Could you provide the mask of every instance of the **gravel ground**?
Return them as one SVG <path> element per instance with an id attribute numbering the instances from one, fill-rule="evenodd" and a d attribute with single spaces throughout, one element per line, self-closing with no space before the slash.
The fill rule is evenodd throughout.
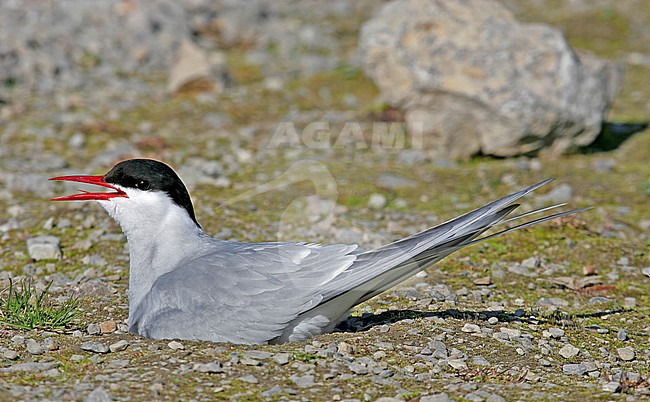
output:
<path id="1" fill-rule="evenodd" d="M 233 45 L 226 58 L 237 85 L 221 94 L 191 91 L 170 97 L 164 77 L 127 76 L 99 87 L 41 94 L 10 89 L 0 105 L 0 211 L 0 289 L 5 289 L 9 278 L 33 277 L 41 290 L 48 284 L 57 304 L 74 295 L 81 300 L 82 315 L 67 330 L 19 330 L 0 325 L 0 400 L 285 400 L 362 401 L 645 400 L 650 399 L 650 296 L 650 219 L 650 132 L 641 132 L 612 152 L 569 155 L 556 160 L 520 158 L 509 160 L 478 159 L 464 163 L 432 159 L 422 149 L 270 147 L 282 121 L 296 122 L 297 128 L 316 120 L 328 121 L 336 134 L 350 121 L 367 130 L 377 106 L 376 91 L 352 64 L 326 71 L 284 75 L 278 91 L 254 64 L 239 57 L 247 49 Z M 53 175 L 105 172 L 116 160 L 133 156 L 156 157 L 175 166 L 189 186 L 205 231 L 225 239 L 252 241 L 283 239 L 358 243 L 368 249 L 426 228 L 551 175 L 559 180 L 523 202 L 523 208 L 569 201 L 572 207 L 596 207 L 575 217 L 510 234 L 460 252 L 403 284 L 357 307 L 338 331 L 306 342 L 280 345 L 248 346 L 172 340 L 156 341 L 128 334 L 125 323 L 127 315 L 128 251 L 121 231 L 97 205 L 86 203 L 52 204 L 48 198 L 77 188 L 46 180 Z M 635 84 L 649 69 L 634 64 L 611 118 L 639 121 L 650 114 L 647 87 Z M 350 34 L 345 27 L 329 26 L 327 33 Z M 344 53 L 349 39 L 328 47 Z M 593 21 L 576 10 L 578 24 Z M 267 187 L 278 176 L 286 187 Z M 339 53 L 329 61 L 336 66 L 342 57 Z"/>

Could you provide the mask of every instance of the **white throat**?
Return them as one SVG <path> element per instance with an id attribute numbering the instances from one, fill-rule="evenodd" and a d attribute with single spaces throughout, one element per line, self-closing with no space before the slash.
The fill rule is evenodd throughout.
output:
<path id="1" fill-rule="evenodd" d="M 177 267 L 181 259 L 199 252 L 203 244 L 204 233 L 190 217 L 186 210 L 176 205 L 164 192 L 144 191 L 116 186 L 125 192 L 129 198 L 117 197 L 98 202 L 121 227 L 127 238 L 130 256 L 129 295 L 129 325 L 131 325 L 132 313 L 152 287 L 155 281 L 161 276 Z"/>

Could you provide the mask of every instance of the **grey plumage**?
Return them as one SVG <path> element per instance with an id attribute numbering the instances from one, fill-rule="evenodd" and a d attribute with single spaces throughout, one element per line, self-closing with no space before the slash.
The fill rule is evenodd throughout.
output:
<path id="1" fill-rule="evenodd" d="M 552 180 L 546 180 L 432 228 L 370 251 L 362 251 L 355 245 L 322 245 L 307 243 L 243 243 L 218 240 L 205 234 L 193 217 L 193 211 L 184 187 L 173 171 L 164 165 L 179 183 L 169 184 L 168 176 L 159 184 L 132 177 L 134 169 L 141 176 L 150 167 L 132 159 L 136 169 L 122 166 L 120 174 L 128 176 L 128 183 L 138 183 L 140 189 L 122 185 L 118 182 L 103 183 L 96 177 L 70 176 L 56 179 L 90 182 L 112 188 L 119 192 L 112 195 L 88 193 L 58 198 L 62 200 L 96 199 L 121 226 L 128 239 L 131 257 L 131 267 L 129 287 L 129 330 L 135 333 L 157 339 L 194 339 L 240 343 L 273 343 L 302 340 L 331 330 L 346 317 L 352 307 L 394 286 L 457 250 L 482 240 L 551 219 L 581 211 L 573 210 L 542 217 L 482 238 L 478 237 L 496 225 L 543 212 L 561 205 L 544 208 L 507 219 L 508 215 L 518 206 L 517 200 Z M 181 204 L 174 203 L 168 195 L 170 185 Z"/>
<path id="2" fill-rule="evenodd" d="M 179 268 L 159 277 L 144 300 L 136 309 L 131 330 L 147 337 L 162 338 L 199 339 L 240 343 L 265 343 L 303 340 L 323 332 L 331 331 L 347 314 L 352 307 L 390 288 L 431 265 L 453 252 L 474 242 L 475 238 L 499 222 L 517 207 L 513 202 L 547 182 L 545 181 L 440 225 L 409 237 L 367 252 L 360 252 L 355 245 L 333 245 L 325 246 L 303 243 L 237 243 L 210 239 L 205 251 L 179 263 Z M 574 211 L 543 217 L 540 221 L 551 219 Z"/>

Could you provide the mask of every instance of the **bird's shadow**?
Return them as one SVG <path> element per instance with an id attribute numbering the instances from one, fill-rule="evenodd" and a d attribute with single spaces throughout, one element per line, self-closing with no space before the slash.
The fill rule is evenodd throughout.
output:
<path id="1" fill-rule="evenodd" d="M 499 322 L 517 322 L 540 325 L 547 324 L 564 327 L 580 327 L 578 319 L 585 318 L 596 318 L 617 313 L 623 313 L 630 310 L 622 308 L 617 308 L 592 313 L 574 314 L 556 310 L 545 312 L 535 310 L 508 312 L 504 310 L 476 311 L 452 309 L 441 311 L 391 310 L 386 311 L 379 314 L 365 313 L 361 316 L 350 316 L 336 327 L 335 332 L 341 332 L 354 333 L 367 331 L 376 326 L 396 323 L 408 319 L 417 319 L 437 317 L 441 319 L 453 319 L 471 321 L 486 321 L 495 316 Z"/>

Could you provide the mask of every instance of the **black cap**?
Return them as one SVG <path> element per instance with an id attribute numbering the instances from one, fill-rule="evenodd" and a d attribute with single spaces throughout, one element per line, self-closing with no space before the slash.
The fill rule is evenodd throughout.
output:
<path id="1" fill-rule="evenodd" d="M 117 164 L 105 175 L 104 179 L 107 183 L 116 184 L 127 188 L 138 189 L 144 191 L 160 191 L 166 193 L 176 205 L 186 210 L 192 220 L 200 227 L 196 219 L 190 196 L 185 186 L 174 170 L 164 163 L 150 159 L 130 159 Z"/>

